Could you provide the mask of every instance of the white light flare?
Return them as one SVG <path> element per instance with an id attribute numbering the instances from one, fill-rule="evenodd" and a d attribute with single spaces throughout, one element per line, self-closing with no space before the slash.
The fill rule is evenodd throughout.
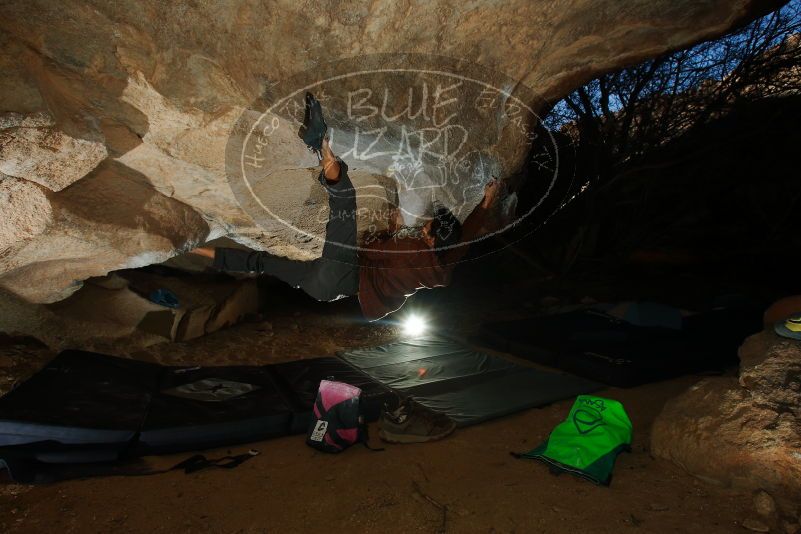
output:
<path id="1" fill-rule="evenodd" d="M 405 318 L 402 325 L 404 334 L 411 337 L 418 337 L 425 333 L 427 326 L 423 318 L 415 314 L 411 314 Z"/>

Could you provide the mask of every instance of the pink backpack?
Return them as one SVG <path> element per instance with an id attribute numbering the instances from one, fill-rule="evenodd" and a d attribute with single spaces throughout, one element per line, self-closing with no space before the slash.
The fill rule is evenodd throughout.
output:
<path id="1" fill-rule="evenodd" d="M 313 410 L 313 418 L 308 431 L 306 443 L 310 446 L 325 452 L 338 453 L 352 445 L 361 442 L 366 443 L 366 429 L 360 408 L 360 401 L 361 389 L 345 383 L 327 380 L 322 380 L 320 384 Z"/>

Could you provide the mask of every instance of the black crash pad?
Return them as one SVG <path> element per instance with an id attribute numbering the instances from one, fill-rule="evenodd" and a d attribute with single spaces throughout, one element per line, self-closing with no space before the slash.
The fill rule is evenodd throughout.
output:
<path id="1" fill-rule="evenodd" d="M 365 418 L 369 421 L 376 420 L 383 404 L 395 405 L 397 396 L 387 388 L 338 358 L 317 358 L 263 366 L 170 367 L 89 352 L 72 350 L 63 352 L 41 370 L 0 399 L 0 467 L 4 464 L 13 472 L 13 465 L 35 478 L 35 462 L 53 464 L 105 462 L 155 453 L 175 452 L 246 443 L 274 437 L 305 432 L 311 419 L 312 408 L 320 381 L 326 377 L 362 387 Z"/>
<path id="2" fill-rule="evenodd" d="M 558 314 L 485 324 L 480 335 L 473 341 L 517 356 L 613 386 L 629 387 L 701 371 L 719 371 L 737 362 L 737 347 L 745 337 L 759 330 L 759 321 L 750 310 L 717 310 L 693 315 L 685 319 L 682 329 L 637 326 L 597 310 L 587 309 Z"/>

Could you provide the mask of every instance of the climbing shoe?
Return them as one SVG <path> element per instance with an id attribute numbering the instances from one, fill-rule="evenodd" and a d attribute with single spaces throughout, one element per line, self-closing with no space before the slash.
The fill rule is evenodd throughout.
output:
<path id="1" fill-rule="evenodd" d="M 305 104 L 304 119 L 298 134 L 310 150 L 319 152 L 322 147 L 322 142 L 327 130 L 327 125 L 323 117 L 322 109 L 319 101 L 311 93 L 307 92 L 305 96 Z"/>
<path id="2" fill-rule="evenodd" d="M 410 399 L 406 399 L 396 410 L 383 410 L 379 420 L 379 437 L 384 441 L 391 443 L 420 443 L 442 439 L 452 433 L 456 428 L 455 424 L 449 417 L 433 411 Z"/>

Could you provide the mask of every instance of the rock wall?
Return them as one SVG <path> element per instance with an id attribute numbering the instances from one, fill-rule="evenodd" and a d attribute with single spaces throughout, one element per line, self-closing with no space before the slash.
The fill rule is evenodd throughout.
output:
<path id="1" fill-rule="evenodd" d="M 718 377 L 705 379 L 680 396 L 668 402 L 652 427 L 652 454 L 674 462 L 693 474 L 707 481 L 755 493 L 756 511 L 769 526 L 777 528 L 782 515 L 794 525 L 799 517 L 801 498 L 801 343 L 779 337 L 771 329 L 747 338 L 739 352 L 741 361 L 739 377 Z M 761 501 L 776 502 L 771 507 Z"/>
<path id="2" fill-rule="evenodd" d="M 225 174 L 225 150 L 234 127 L 252 103 L 282 79 L 339 58 L 398 51 L 443 55 L 496 70 L 534 90 L 534 106 L 557 99 L 596 74 L 716 35 L 782 4 L 780 0 L 590 0 L 485 2 L 426 1 L 320 2 L 276 0 L 187 1 L 15 0 L 0 3 L 0 211 L 0 287 L 30 302 L 53 302 L 69 296 L 87 278 L 118 269 L 160 262 L 206 240 L 225 235 L 250 246 L 306 260 L 320 254 L 320 241 L 298 239 L 285 229 L 266 229 L 241 207 Z M 303 170 L 317 163 L 290 131 L 282 131 L 271 140 L 272 176 L 281 185 L 271 197 L 293 214 L 322 193 L 312 174 Z M 508 175 L 521 165 L 524 151 L 507 149 L 503 131 L 509 127 L 508 117 L 500 117 L 497 136 L 488 142 L 499 174 Z M 387 185 L 375 169 L 363 169 L 362 185 Z M 460 184 L 442 184 L 434 194 L 447 199 Z M 392 188 L 385 187 L 387 198 L 373 197 L 371 203 L 391 202 Z M 352 125 L 339 121 L 338 131 L 353 133 Z M 318 233 L 325 221 L 312 224 Z"/>

